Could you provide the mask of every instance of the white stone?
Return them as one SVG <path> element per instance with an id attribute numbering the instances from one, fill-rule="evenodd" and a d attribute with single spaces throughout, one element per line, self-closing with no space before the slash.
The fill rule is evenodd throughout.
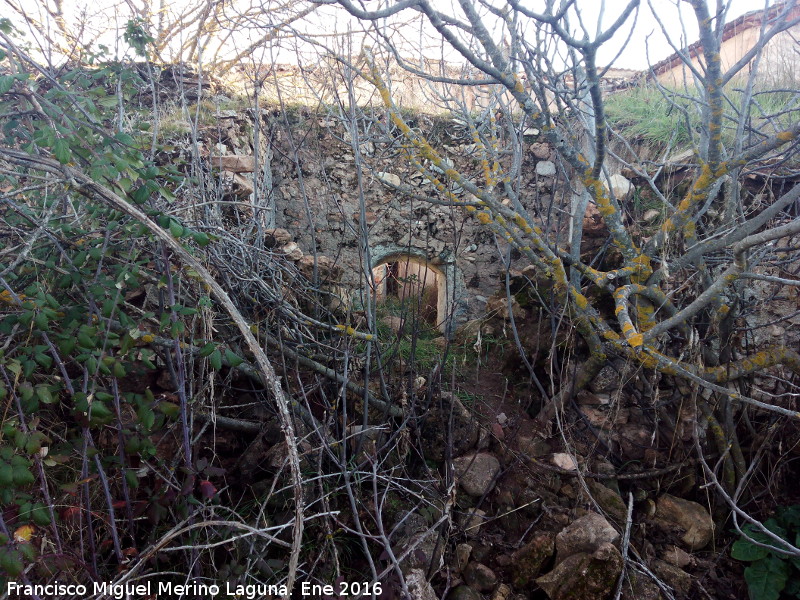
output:
<path id="1" fill-rule="evenodd" d="M 556 168 L 555 164 L 551 161 L 545 161 L 537 162 L 536 169 L 536 174 L 540 176 L 554 176 L 556 173 Z"/>
<path id="2" fill-rule="evenodd" d="M 303 258 L 303 252 L 295 242 L 291 242 L 283 246 L 282 251 L 287 258 L 293 261 L 298 261 Z"/>
<path id="3" fill-rule="evenodd" d="M 651 222 L 661 214 L 661 212 L 655 209 L 649 209 L 644 213 L 643 218 L 645 222 Z"/>
<path id="4" fill-rule="evenodd" d="M 382 181 L 391 185 L 400 187 L 401 183 L 401 180 L 399 176 L 395 174 L 386 172 L 376 172 L 376 177 Z"/>
<path id="5" fill-rule="evenodd" d="M 554 465 L 562 469 L 572 471 L 576 471 L 578 467 L 577 461 L 572 455 L 565 453 L 553 453 L 551 460 Z"/>
<path id="6" fill-rule="evenodd" d="M 620 174 L 614 174 L 607 181 L 606 186 L 618 201 L 627 201 L 633 196 L 634 188 L 633 184 L 630 181 Z"/>

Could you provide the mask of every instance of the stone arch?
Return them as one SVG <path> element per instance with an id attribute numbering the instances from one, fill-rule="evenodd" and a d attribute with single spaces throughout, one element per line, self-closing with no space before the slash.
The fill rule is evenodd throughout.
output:
<path id="1" fill-rule="evenodd" d="M 420 289 L 425 286 L 426 280 L 432 273 L 435 277 L 436 297 L 436 312 L 435 321 L 439 330 L 449 336 L 458 324 L 464 321 L 467 313 L 466 292 L 463 275 L 458 267 L 452 254 L 445 251 L 431 258 L 425 250 L 393 244 L 382 244 L 371 248 L 371 268 L 374 272 L 382 267 L 390 269 L 397 268 L 396 275 L 401 275 L 400 279 L 414 279 L 402 275 L 411 275 L 417 278 L 417 285 Z M 414 287 L 403 288 L 405 293 L 413 293 Z M 377 284 L 378 286 L 389 283 L 385 281 Z M 380 296 L 380 288 L 374 291 Z"/>

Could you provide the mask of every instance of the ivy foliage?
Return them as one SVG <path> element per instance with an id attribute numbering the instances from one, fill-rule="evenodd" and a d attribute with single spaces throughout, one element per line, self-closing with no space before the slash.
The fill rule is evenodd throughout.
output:
<path id="1" fill-rule="evenodd" d="M 776 543 L 768 535 L 749 524 L 741 528 L 745 535 L 732 545 L 731 556 L 738 560 L 750 563 L 745 569 L 744 575 L 748 586 L 749 595 L 752 600 L 779 600 L 779 598 L 800 598 L 800 558 L 777 551 Z M 796 547 L 800 545 L 800 505 L 779 508 L 774 517 L 765 520 L 764 526 L 767 530 Z"/>

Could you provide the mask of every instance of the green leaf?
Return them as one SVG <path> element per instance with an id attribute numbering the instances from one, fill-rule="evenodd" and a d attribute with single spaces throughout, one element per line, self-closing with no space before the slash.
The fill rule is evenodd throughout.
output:
<path id="1" fill-rule="evenodd" d="M 86 348 L 93 349 L 95 346 L 95 341 L 89 335 L 84 332 L 80 332 L 77 337 L 77 342 L 81 347 Z"/>
<path id="2" fill-rule="evenodd" d="M 237 367 L 245 361 L 232 351 L 229 349 L 225 349 L 225 358 L 228 363 L 233 367 Z"/>
<path id="3" fill-rule="evenodd" d="M 172 220 L 169 225 L 169 230 L 172 236 L 176 238 L 180 238 L 185 234 L 185 229 L 179 222 Z"/>
<path id="4" fill-rule="evenodd" d="M 200 349 L 199 354 L 202 357 L 207 357 L 211 355 L 216 348 L 216 344 L 209 342 L 204 346 Z"/>
<path id="5" fill-rule="evenodd" d="M 192 236 L 195 242 L 202 247 L 206 246 L 211 242 L 210 237 L 206 233 L 202 232 L 196 232 L 192 234 Z"/>
<path id="6" fill-rule="evenodd" d="M 18 548 L 22 555 L 29 561 L 34 561 L 37 556 L 37 551 L 36 547 L 33 543 L 24 543 L 18 544 Z"/>
<path id="7" fill-rule="evenodd" d="M 775 518 L 768 518 L 764 523 L 765 528 L 771 532 L 777 535 L 783 539 L 787 539 L 787 534 L 786 529 L 781 526 Z M 769 541 L 769 539 L 766 535 L 756 532 L 754 536 L 762 535 L 764 539 Z M 746 526 L 755 529 L 751 525 Z M 759 537 L 754 537 L 754 539 L 760 539 Z"/>
<path id="8" fill-rule="evenodd" d="M 29 435 L 21 430 L 16 430 L 14 436 L 14 444 L 18 450 L 24 450 L 25 446 L 29 439 Z"/>
<path id="9" fill-rule="evenodd" d="M 45 384 L 40 384 L 36 386 L 36 394 L 40 401 L 45 404 L 53 404 L 58 399 L 54 397 L 51 390 L 49 386 Z"/>
<path id="10" fill-rule="evenodd" d="M 159 411 L 166 416 L 173 419 L 177 417 L 180 411 L 180 406 L 175 403 L 167 401 L 163 401 L 159 403 L 158 408 Z"/>
<path id="11" fill-rule="evenodd" d="M 0 567 L 12 578 L 16 578 L 22 573 L 24 566 L 20 553 L 16 550 L 5 548 L 0 551 Z"/>
<path id="12" fill-rule="evenodd" d="M 138 413 L 139 419 L 145 431 L 150 431 L 155 423 L 155 414 L 151 408 L 147 407 L 143 407 Z"/>
<path id="13" fill-rule="evenodd" d="M 33 322 L 39 330 L 46 330 L 48 323 L 48 317 L 44 312 L 40 312 L 35 315 Z"/>
<path id="14" fill-rule="evenodd" d="M 23 374 L 25 378 L 30 378 L 32 374 L 36 368 L 36 363 L 32 360 L 22 360 L 22 366 Z"/>
<path id="15" fill-rule="evenodd" d="M 134 470 L 128 468 L 125 472 L 125 477 L 129 487 L 136 489 L 139 485 L 139 481 Z"/>
<path id="16" fill-rule="evenodd" d="M 42 353 L 37 353 L 34 357 L 35 361 L 41 366 L 49 370 L 52 365 L 53 361 L 52 357 L 46 354 Z"/>
<path id="17" fill-rule="evenodd" d="M 136 204 L 142 204 L 147 201 L 150 195 L 150 190 L 144 185 L 137 188 L 131 195 L 132 200 Z"/>
<path id="18" fill-rule="evenodd" d="M 28 467 L 20 466 L 14 466 L 12 474 L 13 482 L 15 486 L 20 487 L 29 485 L 35 483 L 35 478 Z"/>
<path id="19" fill-rule="evenodd" d="M 796 529 L 800 528 L 800 505 L 793 505 L 779 510 L 778 513 L 780 522 L 785 525 L 791 528 Z"/>
<path id="20" fill-rule="evenodd" d="M 105 108 L 110 108 L 116 106 L 118 103 L 118 98 L 115 96 L 108 96 L 98 99 L 97 103 L 101 106 Z"/>
<path id="21" fill-rule="evenodd" d="M 58 138 L 55 142 L 52 149 L 55 157 L 61 164 L 66 164 L 70 162 L 72 155 L 70 147 L 67 141 L 63 138 Z"/>
<path id="22" fill-rule="evenodd" d="M 115 361 L 112 367 L 112 374 L 118 378 L 122 378 L 126 376 L 126 371 L 123 365 L 119 361 Z"/>
<path id="23" fill-rule="evenodd" d="M 221 353 L 219 349 L 215 349 L 209 356 L 209 360 L 210 364 L 213 369 L 217 370 L 221 369 L 222 365 L 222 357 Z"/>
<path id="24" fill-rule="evenodd" d="M 6 462 L 2 462 L 0 465 L 0 487 L 4 488 L 13 485 L 13 469 L 11 465 Z"/>
<path id="25" fill-rule="evenodd" d="M 33 397 L 34 393 L 34 389 L 31 383 L 27 382 L 23 382 L 18 388 L 18 392 L 23 402 L 27 402 Z"/>
<path id="26" fill-rule="evenodd" d="M 19 376 L 21 372 L 21 365 L 19 361 L 15 360 L 11 360 L 5 365 L 7 369 L 13 373 L 17 376 Z"/>
<path id="27" fill-rule="evenodd" d="M 31 513 L 31 518 L 33 522 L 37 525 L 41 526 L 45 526 L 49 525 L 51 521 L 49 512 L 47 508 L 41 504 L 37 503 L 33 509 Z"/>
<path id="28" fill-rule="evenodd" d="M 10 91 L 16 78 L 12 75 L 8 75 L 0 77 L 0 95 L 5 94 Z"/>
<path id="29" fill-rule="evenodd" d="M 772 556 L 755 562 L 745 569 L 744 573 L 751 599 L 756 600 L 779 600 L 780 594 L 787 582 L 789 567 L 784 561 Z"/>
<path id="30" fill-rule="evenodd" d="M 185 325 L 183 321 L 174 321 L 170 327 L 170 335 L 174 338 L 180 337 L 184 333 L 185 329 Z"/>
<path id="31" fill-rule="evenodd" d="M 24 448 L 25 453 L 31 456 L 39 453 L 42 447 L 42 444 L 44 440 L 44 435 L 40 432 L 34 432 L 27 441 Z"/>
<path id="32" fill-rule="evenodd" d="M 123 132 L 119 132 L 114 136 L 116 140 L 126 145 L 132 146 L 135 144 L 135 140 L 128 134 Z"/>
<path id="33" fill-rule="evenodd" d="M 110 422 L 113 418 L 113 413 L 99 400 L 95 399 L 91 404 L 89 413 L 90 417 L 90 421 L 94 424 L 104 424 Z"/>

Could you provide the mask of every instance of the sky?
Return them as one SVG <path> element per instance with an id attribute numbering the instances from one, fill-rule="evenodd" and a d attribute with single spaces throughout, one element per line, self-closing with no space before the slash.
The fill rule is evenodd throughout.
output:
<path id="1" fill-rule="evenodd" d="M 601 50 L 598 57 L 602 65 L 614 62 L 615 67 L 641 70 L 673 54 L 674 50 L 665 36 L 665 30 L 676 46 L 684 46 L 697 40 L 696 20 L 689 3 L 679 0 L 651 0 L 660 18 L 655 17 L 650 1 L 642 0 L 636 19 L 631 18 Z M 587 28 L 597 27 L 602 13 L 602 25 L 606 26 L 616 20 L 626 4 L 627 0 L 575 0 Z M 327 7 L 315 18 L 315 27 L 329 34 L 346 31 L 347 27 L 358 28 L 358 24 L 337 8 Z M 765 8 L 765 0 L 730 0 L 726 21 L 730 21 L 745 13 Z M 450 15 L 463 15 L 456 0 L 430 0 L 440 12 Z M 424 36 L 417 27 L 412 34 L 407 33 L 407 52 L 410 56 L 417 50 Z M 521 0 L 521 5 L 532 10 L 542 10 L 542 0 Z M 430 53 L 435 54 L 442 51 L 438 46 L 439 37 L 434 33 L 431 37 Z M 369 0 L 363 5 L 369 9 L 374 10 L 389 3 L 376 0 Z M 502 0 L 494 0 L 493 5 L 500 6 L 505 4 Z M 715 10 L 716 0 L 711 0 L 711 13 Z M 453 53 L 451 57 L 454 62 L 459 58 Z M 393 38 L 400 39 L 399 29 Z"/>
<path id="2" fill-rule="evenodd" d="M 689 4 L 681 0 L 643 0 L 634 25 L 632 18 L 601 50 L 598 61 L 605 66 L 613 61 L 615 67 L 641 70 L 674 53 L 652 11 L 650 2 L 655 4 L 663 25 L 675 45 L 682 46 L 697 40 L 697 30 Z M 129 6 L 141 7 L 148 3 L 157 7 L 159 0 L 71 0 L 66 3 L 67 19 L 80 26 L 94 19 L 100 27 L 107 27 L 115 21 L 124 24 Z M 328 6 L 307 17 L 300 27 L 304 32 L 330 35 L 360 28 L 359 24 L 338 7 Z M 417 27 L 397 27 L 392 34 L 393 40 L 402 40 L 403 54 L 410 57 L 418 54 L 420 46 L 427 46 L 424 54 L 430 58 L 442 58 L 442 51 L 439 38 L 430 28 L 421 30 Z M 597 27 L 599 20 L 604 26 L 614 21 L 628 0 L 575 0 L 587 29 Z M 261 50 L 262 60 L 275 59 L 279 62 L 297 62 L 298 58 L 296 38 L 274 43 L 272 48 Z M 766 0 L 730 0 L 727 21 L 732 20 L 743 13 L 764 8 Z M 246 47 L 248 37 L 263 34 L 263 25 L 254 21 L 251 30 L 244 29 L 231 40 L 237 48 Z M 289 0 L 224 0 L 231 10 L 244 5 L 271 7 Z M 456 0 L 430 0 L 442 13 L 453 15 L 462 15 Z M 47 20 L 46 13 L 40 9 L 52 0 L 9 0 L 30 7 L 31 14 L 37 13 Z M 167 11 L 177 15 L 187 4 L 204 0 L 166 0 Z M 120 30 L 116 35 L 108 32 L 101 41 L 111 48 L 122 47 Z M 363 6 L 372 9 L 391 4 L 396 0 L 366 0 Z M 534 10 L 542 10 L 542 0 L 520 0 L 522 6 Z M 445 58 L 460 63 L 460 57 L 450 52 Z M 304 51 L 300 54 L 307 60 L 313 60 L 313 52 Z M 495 6 L 505 6 L 505 0 L 492 0 Z M 332 37 L 323 41 L 334 46 Z M 621 45 L 627 40 L 626 48 L 620 53 Z M 408 12 L 403 15 L 404 20 L 414 13 Z M 717 0 L 710 0 L 713 7 Z M 603 17 L 600 21 L 601 7 Z M 356 55 L 360 48 L 355 48 Z"/>
<path id="3" fill-rule="evenodd" d="M 643 2 L 628 45 L 616 61 L 616 67 L 641 70 L 673 54 L 674 50 L 669 44 L 648 2 Z M 685 46 L 697 40 L 698 32 L 695 18 L 688 3 L 668 0 L 655 0 L 660 18 L 675 44 Z M 731 21 L 742 14 L 764 8 L 765 2 L 756 0 L 733 0 L 728 10 L 726 22 Z M 613 60 L 619 50 L 619 46 L 614 44 L 612 39 L 599 58 L 605 63 Z M 595 13 L 597 4 L 589 1 L 584 10 L 590 14 Z M 607 2 L 611 6 L 624 4 L 621 0 L 611 0 Z M 615 16 L 620 12 L 612 8 L 608 11 Z M 608 18 L 609 23 L 614 19 Z M 621 35 L 617 40 L 623 39 Z"/>

